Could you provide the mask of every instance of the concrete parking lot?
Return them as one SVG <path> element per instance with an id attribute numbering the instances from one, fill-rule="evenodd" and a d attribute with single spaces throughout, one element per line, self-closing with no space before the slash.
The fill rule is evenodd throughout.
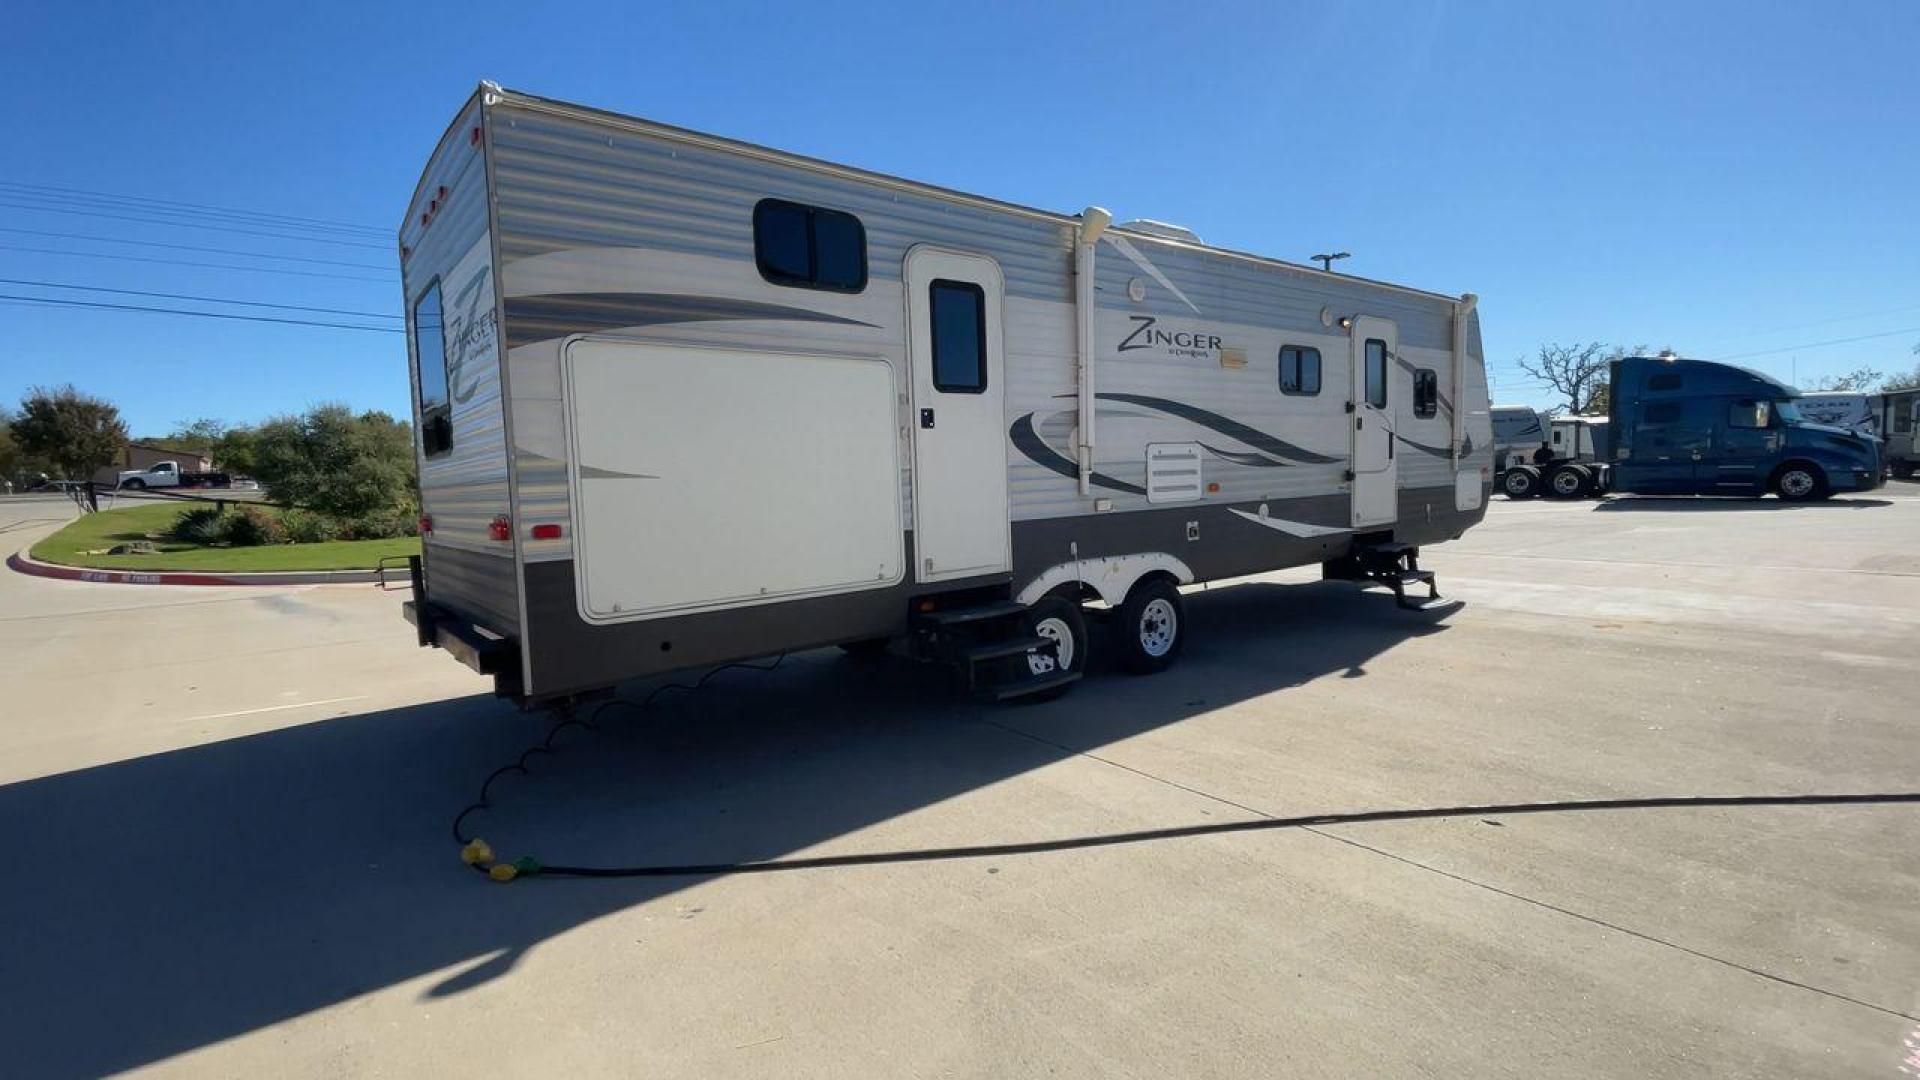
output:
<path id="1" fill-rule="evenodd" d="M 145 1067 L 160 1074 L 810 1076 L 1896 1076 L 1920 1027 L 1920 806 L 1892 805 L 1593 811 L 1324 826 L 950 860 L 694 878 L 485 882 L 459 864 L 448 824 L 485 775 L 545 732 L 446 656 L 415 648 L 396 596 L 365 586 L 234 589 L 73 584 L 0 573 L 0 847 L 11 871 L 0 895 L 0 1073 L 66 1077 Z M 529 777 L 505 780 L 475 828 L 503 852 L 587 864 L 711 862 L 997 844 L 1321 812 L 1662 795 L 1757 795 L 1920 791 L 1920 484 L 1819 504 L 1643 499 L 1495 504 L 1483 527 L 1426 555 L 1456 609 L 1422 614 L 1304 570 L 1191 593 L 1192 640 L 1178 668 L 1148 679 L 1098 672 L 1058 702 L 1004 710 L 953 700 L 937 672 L 810 652 L 768 673 L 733 672 L 646 711 L 609 708 L 598 733 L 569 732 Z M 0 501 L 0 548 L 11 551 L 54 526 L 58 502 Z"/>

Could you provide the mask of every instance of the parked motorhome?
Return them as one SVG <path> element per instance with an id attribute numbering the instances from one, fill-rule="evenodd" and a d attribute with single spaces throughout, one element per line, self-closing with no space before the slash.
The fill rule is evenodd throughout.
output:
<path id="1" fill-rule="evenodd" d="M 1797 410 L 1798 391 L 1765 375 L 1743 368 L 1663 354 L 1656 357 L 1631 357 L 1612 362 L 1610 393 L 1612 446 L 1611 483 L 1615 491 L 1645 494 L 1776 494 L 1787 500 L 1819 499 L 1832 493 L 1871 490 L 1883 482 L 1878 441 L 1841 428 L 1809 422 Z"/>
<path id="2" fill-rule="evenodd" d="M 1547 440 L 1546 422 L 1542 414 L 1530 406 L 1492 406 L 1490 413 L 1495 468 L 1496 474 L 1504 471 L 1509 464 L 1530 459 Z"/>
<path id="3" fill-rule="evenodd" d="M 1476 301 L 1237 253 L 1155 222 L 1115 225 L 1104 210 L 1051 213 L 486 85 L 462 108 L 428 162 L 399 233 L 416 409 L 424 550 L 408 610 L 423 643 L 445 646 L 523 703 L 569 697 L 636 676 L 837 643 L 950 661 L 994 697 L 1057 691 L 1079 676 L 1088 652 L 1085 604 L 1103 604 L 1127 667 L 1148 672 L 1173 662 L 1188 631 L 1179 586 L 1306 563 L 1395 589 L 1423 580 L 1416 548 L 1457 537 L 1481 519 L 1491 478 L 1491 439 Z"/>
<path id="4" fill-rule="evenodd" d="M 1883 434 L 1883 452 L 1886 463 L 1893 475 L 1902 479 L 1912 479 L 1920 469 L 1920 388 L 1886 391 L 1880 395 L 1880 429 Z"/>

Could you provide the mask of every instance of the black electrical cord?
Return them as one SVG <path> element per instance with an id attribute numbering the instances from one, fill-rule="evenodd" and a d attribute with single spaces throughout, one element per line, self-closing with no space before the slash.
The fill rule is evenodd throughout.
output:
<path id="1" fill-rule="evenodd" d="M 773 671 L 788 657 L 783 652 L 770 663 L 734 662 L 711 669 L 693 683 L 669 683 L 655 688 L 640 702 L 618 697 L 601 703 L 584 718 L 565 710 L 541 742 L 525 750 L 515 761 L 491 772 L 481 786 L 478 798 L 453 818 L 452 833 L 470 867 L 501 882 L 532 874 L 587 878 L 702 877 L 1021 855 L 1098 848 L 1163 840 L 1321 826 L 1461 817 L 1492 817 L 1565 812 L 1733 807 L 1920 804 L 1920 792 L 1718 796 L 1661 796 L 1524 803 L 1484 804 L 1271 817 L 1033 841 L 846 854 L 780 860 L 608 867 L 545 865 L 530 857 L 498 862 L 485 842 L 468 835 L 464 827 L 468 816 L 491 807 L 490 788 L 499 779 L 512 773 L 529 774 L 528 765 L 535 757 L 553 754 L 555 738 L 571 727 L 598 731 L 598 716 L 608 708 L 622 705 L 644 711 L 666 692 L 696 692 L 720 674 L 733 669 Z"/>
<path id="2" fill-rule="evenodd" d="M 667 683 L 655 688 L 639 701 L 617 698 L 599 703 L 585 719 L 575 715 L 570 708 L 559 711 L 558 718 L 542 741 L 522 752 L 516 760 L 493 771 L 482 783 L 477 799 L 457 814 L 452 823 L 453 837 L 469 852 L 475 852 L 474 839 L 465 833 L 464 822 L 473 813 L 491 808 L 490 788 L 498 779 L 510 774 L 529 775 L 528 763 L 536 757 L 552 754 L 554 741 L 562 731 L 575 727 L 591 731 L 598 730 L 598 718 L 607 708 L 625 706 L 643 710 L 651 706 L 658 697 L 670 691 L 695 692 L 723 672 L 735 669 L 771 672 L 783 663 L 787 656 L 784 651 L 767 664 L 742 661 L 728 663 L 709 670 L 693 683 Z M 483 859 L 468 858 L 469 865 L 482 872 L 489 872 L 490 855 Z"/>

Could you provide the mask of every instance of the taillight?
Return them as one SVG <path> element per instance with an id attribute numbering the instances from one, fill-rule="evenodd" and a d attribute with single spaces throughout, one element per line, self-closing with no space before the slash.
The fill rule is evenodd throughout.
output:
<path id="1" fill-rule="evenodd" d="M 489 538 L 495 541 L 506 542 L 511 540 L 511 524 L 509 518 L 505 515 L 501 515 L 493 519 L 489 526 Z"/>
<path id="2" fill-rule="evenodd" d="M 419 518 L 418 525 L 420 535 L 425 536 L 430 536 L 433 531 L 433 520 L 431 515 L 423 515 Z"/>
<path id="3" fill-rule="evenodd" d="M 535 540 L 556 540 L 561 538 L 563 530 L 561 525 L 556 523 L 535 524 L 530 531 L 531 538 Z"/>

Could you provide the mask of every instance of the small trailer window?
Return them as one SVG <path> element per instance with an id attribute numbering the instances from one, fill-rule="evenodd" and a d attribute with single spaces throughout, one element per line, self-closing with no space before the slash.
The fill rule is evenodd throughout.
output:
<path id="1" fill-rule="evenodd" d="M 861 292 L 867 279 L 864 226 L 851 214 L 767 198 L 756 205 L 753 220 L 756 263 L 762 276 L 772 284 L 846 292 Z"/>
<path id="2" fill-rule="evenodd" d="M 987 387 L 987 371 L 984 290 L 975 283 L 936 279 L 930 285 L 930 314 L 934 385 L 939 392 L 983 394 Z"/>
<path id="3" fill-rule="evenodd" d="M 1365 343 L 1365 394 L 1367 403 L 1374 408 L 1385 408 L 1388 400 L 1388 348 L 1383 339 L 1367 339 Z"/>
<path id="4" fill-rule="evenodd" d="M 1279 375 L 1280 389 L 1285 394 L 1309 396 L 1319 394 L 1321 386 L 1321 357 L 1318 348 L 1285 346 L 1280 351 Z"/>
<path id="5" fill-rule="evenodd" d="M 1417 369 L 1414 374 L 1414 410 L 1416 418 L 1431 418 L 1436 415 L 1438 398 L 1436 373 L 1430 369 Z"/>
<path id="6" fill-rule="evenodd" d="M 437 279 L 415 304 L 413 315 L 414 350 L 416 361 L 416 390 L 421 445 L 424 457 L 433 457 L 451 451 L 452 426 L 440 285 Z"/>

